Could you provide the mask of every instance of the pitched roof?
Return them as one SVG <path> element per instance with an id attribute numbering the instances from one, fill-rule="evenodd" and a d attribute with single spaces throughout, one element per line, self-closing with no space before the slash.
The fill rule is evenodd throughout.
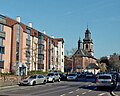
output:
<path id="1" fill-rule="evenodd" d="M 87 51 L 83 49 L 78 49 L 73 56 L 85 57 L 94 58 L 95 60 L 94 56 L 93 56 Z"/>

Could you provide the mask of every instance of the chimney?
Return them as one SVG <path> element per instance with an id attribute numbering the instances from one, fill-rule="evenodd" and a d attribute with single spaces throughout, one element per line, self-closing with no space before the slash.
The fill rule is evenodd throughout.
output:
<path id="1" fill-rule="evenodd" d="M 17 16 L 16 21 L 20 23 L 20 16 Z"/>
<path id="2" fill-rule="evenodd" d="M 47 34 L 46 33 L 43 29 L 43 34 Z"/>
<path id="3" fill-rule="evenodd" d="M 54 38 L 53 34 L 51 37 L 52 38 Z"/>
<path id="4" fill-rule="evenodd" d="M 28 26 L 32 28 L 32 22 L 30 22 L 29 21 Z"/>

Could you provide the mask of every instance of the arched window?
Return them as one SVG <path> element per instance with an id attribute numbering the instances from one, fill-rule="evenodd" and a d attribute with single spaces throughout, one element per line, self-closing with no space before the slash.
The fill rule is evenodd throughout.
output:
<path id="1" fill-rule="evenodd" d="M 88 49 L 88 44 L 86 44 L 86 49 Z"/>

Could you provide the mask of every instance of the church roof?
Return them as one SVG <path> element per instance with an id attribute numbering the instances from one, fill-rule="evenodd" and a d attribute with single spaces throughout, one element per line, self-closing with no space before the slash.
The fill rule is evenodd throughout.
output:
<path id="1" fill-rule="evenodd" d="M 85 57 L 89 57 L 94 58 L 92 55 L 85 50 L 83 49 L 78 49 L 73 56 Z"/>

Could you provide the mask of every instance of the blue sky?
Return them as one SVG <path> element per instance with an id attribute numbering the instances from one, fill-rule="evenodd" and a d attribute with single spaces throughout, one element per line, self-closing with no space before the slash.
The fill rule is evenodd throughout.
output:
<path id="1" fill-rule="evenodd" d="M 116 53 L 120 54 L 120 45 L 119 41 L 120 37 L 120 0 L 0 0 L 0 14 L 2 14 L 11 18 L 16 19 L 16 16 L 21 16 L 21 22 L 27 25 L 29 21 L 33 23 L 33 27 L 39 31 L 41 31 L 45 30 L 47 35 L 56 37 L 60 37 L 64 38 L 65 44 L 65 52 L 66 50 L 70 51 L 73 48 L 77 48 L 77 42 L 79 38 L 84 39 L 85 31 L 88 24 L 90 30 L 94 45 L 93 44 L 94 50 L 94 55 L 97 59 L 103 56 L 107 56 Z"/>

